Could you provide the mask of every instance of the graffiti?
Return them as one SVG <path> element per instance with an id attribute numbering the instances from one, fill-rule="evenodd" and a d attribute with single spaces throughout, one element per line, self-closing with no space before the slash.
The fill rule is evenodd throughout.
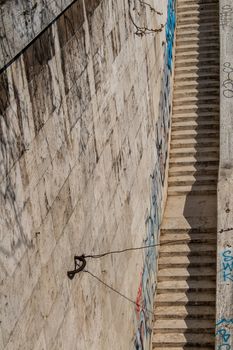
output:
<path id="1" fill-rule="evenodd" d="M 160 98 L 159 112 L 161 116 L 157 122 L 156 131 L 156 141 L 157 157 L 159 165 L 159 171 L 161 179 L 162 185 L 164 184 L 165 172 L 166 162 L 168 154 L 168 149 L 167 147 L 169 140 L 170 118 L 168 117 L 170 113 L 169 105 L 170 87 L 169 80 L 170 72 L 167 68 L 164 72 L 163 86 L 162 86 Z"/>
<path id="2" fill-rule="evenodd" d="M 223 93 L 224 97 L 229 98 L 233 98 L 233 67 L 232 67 L 230 62 L 225 62 L 223 66 L 224 66 L 223 70 L 224 74 L 225 72 L 226 78 L 223 82 L 223 88 L 224 86 Z"/>
<path id="3" fill-rule="evenodd" d="M 156 266 L 157 252 L 155 248 L 149 248 L 146 254 L 145 261 L 140 283 L 138 290 L 136 302 L 138 306 L 137 309 L 137 321 L 138 327 L 135 342 L 135 349 L 140 350 L 149 349 L 150 345 L 152 330 L 151 326 L 152 320 L 152 315 L 145 310 L 153 310 L 153 304 L 156 287 Z M 162 197 L 163 181 L 165 168 L 158 160 L 152 176 L 152 185 L 151 208 L 147 220 L 147 238 L 145 241 L 145 245 L 151 245 L 156 244 L 161 220 L 161 209 Z M 162 125 L 161 131 L 169 124 L 167 123 Z M 164 146 L 165 153 L 167 154 L 167 151 Z M 170 118 L 168 114 L 166 118 Z"/>
<path id="4" fill-rule="evenodd" d="M 233 251 L 229 249 L 226 249 L 221 255 L 221 268 L 222 278 L 224 282 L 226 282 L 233 281 Z"/>
<path id="5" fill-rule="evenodd" d="M 229 324 L 227 325 L 232 324 L 233 326 L 233 317 L 232 319 L 228 319 L 222 318 L 224 319 L 220 319 L 216 324 L 216 326 L 218 326 L 224 323 Z"/>
<path id="6" fill-rule="evenodd" d="M 173 0 L 168 0 L 167 18 L 166 31 L 167 51 L 167 64 L 170 71 L 172 70 L 173 53 L 173 49 L 174 37 L 176 21 L 175 6 L 175 1 Z"/>
<path id="7" fill-rule="evenodd" d="M 155 281 L 156 256 L 156 252 L 154 248 L 149 248 L 146 253 L 145 262 L 141 278 L 140 284 L 138 290 L 136 302 L 138 306 L 137 309 L 137 319 L 138 327 L 136 335 L 135 344 L 135 349 L 140 350 L 149 349 L 150 342 L 152 330 L 150 326 L 151 324 L 151 315 L 145 309 L 153 310 L 153 300 L 156 286 Z M 155 220 L 157 220 L 157 217 L 152 208 L 150 215 L 147 221 L 148 231 L 148 236 L 144 244 L 148 245 L 155 244 L 156 240 L 154 233 L 155 230 L 154 225 Z"/>
<path id="8" fill-rule="evenodd" d="M 231 334 L 228 328 L 227 328 L 229 324 L 232 324 L 233 319 L 227 320 L 224 318 L 219 321 L 218 321 L 216 325 L 217 327 L 221 325 L 221 326 L 216 332 L 216 336 L 219 341 L 219 345 L 217 345 L 217 349 L 220 350 L 230 350 L 231 348 L 230 342 Z M 223 325 L 226 324 L 226 326 Z"/>
<path id="9" fill-rule="evenodd" d="M 230 27 L 233 28 L 233 26 L 230 24 L 233 24 L 233 9 L 231 5 L 227 4 L 227 5 L 222 6 L 220 14 L 220 24 L 223 30 L 227 29 L 226 28 L 226 27 Z"/>
<path id="10" fill-rule="evenodd" d="M 142 294 L 142 282 L 141 280 L 140 286 L 139 286 L 136 300 L 137 308 L 136 306 L 137 316 L 138 316 L 140 312 L 141 308 L 140 304 L 141 306 Z"/>

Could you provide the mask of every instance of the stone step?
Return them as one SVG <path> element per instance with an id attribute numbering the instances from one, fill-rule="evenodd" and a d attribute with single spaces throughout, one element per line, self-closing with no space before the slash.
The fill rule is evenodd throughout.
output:
<path id="1" fill-rule="evenodd" d="M 198 280 L 190 278 L 189 279 L 183 280 L 171 280 L 158 282 L 157 287 L 157 295 L 160 294 L 167 292 L 167 293 L 172 292 L 185 292 L 189 291 L 191 292 L 204 291 L 210 293 L 216 293 L 216 281 L 214 280 Z M 155 302 L 155 311 L 157 307 L 156 304 L 156 300 Z M 188 258 L 186 257 L 178 257 L 181 258 Z M 213 257 L 209 257 L 207 258 L 211 258 Z"/>
<path id="2" fill-rule="evenodd" d="M 194 103 L 192 104 L 186 104 L 175 106 L 173 106 L 173 112 L 175 116 L 185 114 L 185 115 L 196 112 L 198 114 L 204 112 L 208 112 L 210 113 L 219 111 L 219 104 L 217 103 L 218 104 L 211 102 L 213 103 L 208 104 L 200 103 L 199 105 Z"/>
<path id="3" fill-rule="evenodd" d="M 187 89 L 183 88 L 183 91 L 180 87 L 178 91 L 174 90 L 173 98 L 173 102 L 175 101 L 177 104 L 180 100 L 183 103 L 188 103 L 191 101 L 199 102 L 203 103 L 203 99 L 205 101 L 206 99 L 206 103 L 214 101 L 219 102 L 220 98 L 219 97 L 219 88 L 215 86 L 213 87 L 203 87 L 196 85 L 198 86 L 191 87 Z M 182 68 L 184 67 L 178 67 L 181 69 L 186 69 L 186 73 L 191 67 Z M 179 74 L 182 75 L 182 72 Z M 189 83 L 192 81 L 188 81 Z M 178 86 L 180 86 L 179 83 Z M 210 97 L 210 99 L 207 98 Z"/>
<path id="4" fill-rule="evenodd" d="M 191 13 L 190 13 L 179 11 L 177 18 L 177 27 L 179 27 L 182 25 L 190 23 L 193 25 L 194 24 L 198 24 L 202 25 L 205 24 L 207 25 L 206 21 L 209 21 L 209 24 L 212 23 L 210 24 L 215 23 L 214 24 L 219 22 L 219 15 L 218 11 L 206 11 L 202 12 L 198 11 L 194 11 Z"/>
<path id="5" fill-rule="evenodd" d="M 162 334 L 158 333 L 159 334 L 155 333 L 154 334 L 152 338 L 152 349 L 165 349 L 165 347 L 169 347 L 170 350 L 174 347 L 182 347 L 183 350 L 187 350 L 187 346 L 192 346 L 194 350 L 201 349 L 203 350 L 203 346 L 214 346 L 215 338 L 214 332 L 213 334 L 207 334 L 199 332 L 199 334 L 195 334 L 189 333 L 191 334 L 177 333 L 167 333 Z M 210 348 L 213 349 L 215 348 Z"/>
<path id="6" fill-rule="evenodd" d="M 177 20 L 177 29 L 190 29 L 199 28 L 199 30 L 203 29 L 204 28 L 211 28 L 216 31 L 217 27 L 218 29 L 219 20 L 217 16 L 212 16 L 208 18 L 208 16 L 202 16 L 201 20 L 197 17 L 183 18 L 179 20 Z"/>
<path id="7" fill-rule="evenodd" d="M 204 19 L 202 23 L 193 21 L 186 21 L 186 24 L 185 21 L 181 22 L 177 22 L 177 29 L 179 33 L 183 31 L 199 29 L 197 30 L 201 31 L 204 29 L 211 29 L 214 31 L 218 30 L 219 26 L 218 20 L 215 18 L 205 21 L 204 22 Z"/>
<path id="8" fill-rule="evenodd" d="M 188 147 L 186 148 L 195 147 L 207 147 L 205 146 L 214 147 L 219 146 L 219 139 L 209 138 L 202 138 L 196 139 L 190 138 L 192 139 L 186 139 L 184 142 L 182 139 L 182 141 L 178 139 L 179 140 L 172 140 L 171 145 L 171 149 L 179 148 L 183 147 L 182 148 Z"/>
<path id="9" fill-rule="evenodd" d="M 183 113 L 183 111 L 186 111 L 186 113 L 201 112 L 210 112 L 214 114 L 215 112 L 215 114 L 219 113 L 219 97 L 214 95 L 210 96 L 209 100 L 206 95 L 203 95 L 199 97 L 201 98 L 194 96 L 189 96 L 177 98 L 174 98 L 173 103 L 173 108 L 174 114 L 178 111 L 179 114 Z M 181 113 L 179 112 L 182 111 Z"/>
<path id="10" fill-rule="evenodd" d="M 160 246 L 160 257 L 184 256 L 202 256 L 204 252 L 207 256 L 215 256 L 216 254 L 216 246 L 217 245 L 213 244 L 191 243 L 189 244 L 174 244 L 170 245 Z"/>
<path id="11" fill-rule="evenodd" d="M 198 94 L 191 96 L 190 95 L 178 96 L 180 97 L 174 96 L 173 103 L 173 107 L 178 106 L 186 104 L 190 105 L 191 104 L 197 105 L 201 104 L 206 104 L 210 103 L 219 104 L 219 96 L 214 94 L 208 93 L 210 94 L 203 94 L 205 93 L 197 95 Z"/>
<path id="12" fill-rule="evenodd" d="M 199 14 L 187 15 L 184 13 L 182 17 L 183 18 L 178 19 L 177 22 L 177 29 L 182 29 L 187 28 L 187 25 L 190 24 L 189 29 L 194 29 L 198 27 L 198 28 L 202 27 L 207 28 L 210 26 L 212 27 L 217 25 L 219 22 L 219 16 L 215 14 L 210 14 L 206 12 L 207 13 Z M 209 25 L 209 26 L 205 23 L 203 22 L 207 20 L 208 17 L 210 22 Z M 213 31 L 216 35 L 216 30 L 214 30 Z"/>
<path id="13" fill-rule="evenodd" d="M 193 165 L 194 166 L 197 164 L 204 164 L 207 168 L 210 164 L 211 166 L 216 165 L 218 165 L 219 162 L 217 154 L 216 156 L 210 156 L 212 157 L 206 156 L 193 156 L 181 157 L 171 158 L 169 161 L 169 169 L 173 167 L 179 167 L 188 166 Z"/>
<path id="14" fill-rule="evenodd" d="M 176 32 L 176 44 L 179 45 L 183 43 L 187 44 L 196 43 L 204 43 L 208 42 L 208 38 L 210 42 L 211 41 L 216 40 L 214 41 L 219 41 L 219 37 L 215 35 L 213 35 L 213 31 L 211 30 L 206 30 L 204 34 L 200 36 L 200 32 L 198 30 L 194 30 L 188 31 L 181 30 Z M 217 60 L 213 58 L 210 58 L 210 61 L 214 61 L 215 63 L 219 65 Z"/>
<path id="15" fill-rule="evenodd" d="M 174 81 L 176 82 L 180 81 L 184 81 L 199 80 L 205 78 L 212 78 L 219 79 L 219 71 L 217 70 L 212 71 L 210 70 L 209 72 L 206 70 L 202 71 L 198 70 L 200 71 L 188 73 L 176 74 Z M 177 52 L 179 52 L 178 50 Z"/>
<path id="16" fill-rule="evenodd" d="M 168 306 L 177 305 L 175 306 L 183 305 L 187 305 L 191 306 L 192 305 L 215 306 L 215 294 L 204 292 L 171 292 L 169 293 L 165 293 L 156 295 L 156 306 Z"/>
<path id="17" fill-rule="evenodd" d="M 212 10 L 214 7 L 214 11 L 219 10 L 218 3 L 219 2 L 213 3 L 205 3 L 201 4 L 199 3 L 195 3 L 191 5 L 189 4 L 191 3 L 182 3 L 181 5 L 179 1 L 177 4 L 177 7 L 178 13 L 182 13 L 188 11 L 186 12 L 193 11 L 198 11 L 209 10 L 207 9 Z"/>
<path id="18" fill-rule="evenodd" d="M 183 81 L 183 84 L 181 81 L 177 81 L 174 87 L 177 92 L 182 91 L 185 89 L 188 90 L 192 90 L 196 88 L 205 88 L 210 86 L 212 87 L 219 88 L 219 79 L 215 79 L 207 79 L 187 81 Z"/>
<path id="19" fill-rule="evenodd" d="M 214 7 L 211 8 L 202 10 L 204 11 L 196 10 L 183 11 L 179 8 L 177 12 L 177 25 L 187 19 L 193 19 L 193 23 L 207 24 L 206 21 L 208 17 L 210 22 L 219 18 L 219 11 Z"/>
<path id="20" fill-rule="evenodd" d="M 215 40 L 215 41 L 210 40 L 207 42 L 201 42 L 203 41 L 195 42 L 191 42 L 187 44 L 184 42 L 180 42 L 176 47 L 176 54 L 180 53 L 181 52 L 185 52 L 198 50 L 202 50 L 202 51 L 210 49 L 218 49 L 219 51 L 219 42 Z M 216 72 L 217 73 L 218 73 L 217 69 Z"/>
<path id="21" fill-rule="evenodd" d="M 182 60 L 186 59 L 202 58 L 209 58 L 209 57 L 214 55 L 217 57 L 219 57 L 219 50 L 218 48 L 214 49 L 208 48 L 210 49 L 203 49 L 202 51 L 198 50 L 191 50 L 184 52 L 179 52 L 175 53 L 175 57 L 177 61 L 178 63 L 180 58 Z"/>
<path id="22" fill-rule="evenodd" d="M 194 9 L 190 6 L 188 11 L 186 6 L 186 10 L 184 10 L 184 7 L 178 7 L 178 19 L 180 19 L 192 17 L 208 17 L 209 15 L 209 18 L 216 17 L 218 17 L 219 9 L 217 8 L 217 4 L 215 4 L 215 6 L 210 7 L 202 6 L 201 8 L 196 6 Z"/>
<path id="23" fill-rule="evenodd" d="M 170 176 L 168 180 L 169 186 L 191 186 L 195 184 L 196 185 L 213 185 L 217 186 L 217 182 L 218 178 L 217 175 L 208 175 L 204 174 L 202 175 L 196 175 L 176 176 Z"/>
<path id="24" fill-rule="evenodd" d="M 188 38 L 197 40 L 201 40 L 205 41 L 208 37 L 212 39 L 213 37 L 217 39 L 219 42 L 219 35 L 211 28 L 205 27 L 200 33 L 200 30 L 198 26 L 197 28 L 187 29 L 189 28 L 183 29 L 177 28 L 176 33 L 176 39 L 180 40 L 182 39 L 187 40 Z"/>
<path id="25" fill-rule="evenodd" d="M 160 257 L 159 262 L 159 269 L 170 268 L 178 268 L 197 267 L 204 267 L 202 266 L 215 268 L 216 266 L 215 257 L 211 256 L 202 256 L 204 257 L 196 256 L 181 256 L 177 255 L 179 256 L 173 256 L 168 258 L 166 257 Z M 216 240 L 208 240 L 208 241 L 204 243 L 208 243 L 212 244 L 215 242 L 216 245 Z M 193 241 L 189 241 L 192 242 L 193 244 Z"/>
<path id="26" fill-rule="evenodd" d="M 216 214 L 214 211 L 213 215 L 207 216 L 197 216 L 189 215 L 187 218 L 183 216 L 172 217 L 164 215 L 161 228 L 160 230 L 161 234 L 170 233 L 177 233 L 181 232 L 198 233 L 216 232 L 216 225 L 217 223 L 216 218 Z M 198 200 L 196 196 L 190 196 L 188 200 L 192 201 L 198 205 Z M 199 200 L 204 201 L 204 197 L 206 199 L 205 203 L 208 202 L 204 195 L 199 197 Z M 214 196 L 207 200 L 216 201 L 218 197 Z"/>
<path id="27" fill-rule="evenodd" d="M 199 195 L 203 194 L 208 195 L 216 194 L 217 192 L 217 186 L 215 185 L 198 185 L 194 184 L 196 185 L 184 186 L 171 186 L 169 185 L 168 191 L 168 195 L 172 196 L 179 195 L 189 194 L 194 195 Z"/>
<path id="28" fill-rule="evenodd" d="M 207 26 L 208 25 L 214 26 L 212 25 L 218 25 L 219 23 L 219 19 L 218 15 L 210 15 L 206 14 L 204 15 L 196 16 L 192 16 L 188 17 L 178 18 L 177 23 L 177 27 L 180 28 L 185 26 L 186 25 L 190 25 L 191 28 L 194 28 L 196 25 L 203 26 L 205 21 L 209 21 L 209 23 L 205 25 Z"/>
<path id="29" fill-rule="evenodd" d="M 182 47 L 188 45 L 192 45 L 192 47 L 197 45 L 199 48 L 207 45 L 208 44 L 213 43 L 217 44 L 219 40 L 219 37 L 217 36 L 209 35 L 211 34 L 204 36 L 206 37 L 200 37 L 196 35 L 190 36 L 184 36 L 183 33 L 182 34 L 176 35 L 176 48 Z M 219 67 L 220 66 L 216 63 L 215 69 L 218 69 Z"/>
<path id="30" fill-rule="evenodd" d="M 200 85 L 195 86 L 188 89 L 183 88 L 183 93 L 186 92 L 186 95 L 181 96 L 181 97 L 185 103 L 188 98 L 190 99 L 190 93 L 192 93 L 191 100 L 196 100 L 197 96 L 200 100 L 207 100 L 207 103 L 217 98 L 218 103 L 219 101 L 219 92 L 218 90 L 219 86 L 209 86 L 201 88 L 201 85 L 204 78 L 204 73 L 206 78 L 219 82 L 219 78 L 218 71 L 213 69 L 209 69 L 209 76 L 208 73 L 208 69 L 205 68 L 201 70 L 194 66 L 186 66 L 188 67 L 179 66 L 180 71 L 177 73 L 175 81 L 175 86 L 177 83 L 179 87 L 181 82 L 182 78 L 185 83 L 197 82 L 196 81 L 200 83 Z M 175 90 L 175 94 L 180 93 L 180 91 Z M 174 100 L 177 100 L 178 98 L 174 95 Z M 209 89 L 209 91 L 205 91 L 205 89 Z M 186 76 L 187 78 L 183 78 Z M 210 99 L 207 98 L 210 97 Z M 212 88 L 212 93 L 211 91 Z"/>
<path id="31" fill-rule="evenodd" d="M 183 305 L 179 306 L 161 306 L 155 307 L 154 319 L 157 320 L 167 320 L 171 319 L 173 320 L 182 319 L 182 318 L 187 320 L 194 319 L 202 320 L 203 319 L 215 320 L 215 307 L 207 306 L 186 306 Z"/>
<path id="32" fill-rule="evenodd" d="M 211 56 L 203 57 L 202 58 L 197 56 L 197 57 L 184 58 L 180 57 L 176 57 L 175 64 L 175 69 L 179 67 L 189 67 L 195 65 L 203 66 L 205 65 L 218 64 L 219 66 L 219 59 L 216 57 Z"/>
<path id="33" fill-rule="evenodd" d="M 179 18 L 196 17 L 211 15 L 218 16 L 218 10 L 219 10 L 217 5 L 215 6 L 203 6 L 201 7 L 197 5 L 195 6 L 188 6 L 178 7 L 178 10 Z"/>
<path id="34" fill-rule="evenodd" d="M 190 79 L 197 80 L 197 78 L 200 82 L 203 77 L 206 78 L 210 77 L 212 80 L 214 76 L 214 78 L 219 79 L 219 67 L 218 67 L 213 64 L 214 65 L 199 66 L 194 64 L 190 65 L 180 64 L 177 68 L 176 66 L 177 73 L 175 78 L 175 82 L 182 80 L 192 80 Z M 199 96 L 203 96 L 203 92 L 202 95 L 199 91 Z M 210 85 L 208 88 L 212 88 Z M 208 96 L 208 94 L 205 95 Z"/>
<path id="35" fill-rule="evenodd" d="M 201 39 L 199 38 L 204 39 L 204 35 L 199 35 L 197 34 L 200 34 L 200 26 L 204 29 L 201 32 L 203 34 L 203 32 L 207 35 L 210 35 L 210 37 L 215 37 L 219 42 L 219 34 L 217 30 L 207 31 L 210 29 L 202 22 L 208 13 L 198 16 L 197 14 L 193 16 L 186 16 L 187 12 L 185 14 L 185 11 L 181 22 L 177 22 L 177 26 L 178 36 L 180 38 L 183 30 L 184 34 L 186 32 L 190 34 L 190 32 L 193 33 L 193 37 L 196 36 L 196 38 Z M 215 26 L 218 21 L 217 17 L 212 16 L 211 19 L 211 24 L 210 22 L 211 28 Z M 185 27 L 186 30 L 184 30 L 184 25 L 189 24 L 187 23 L 191 23 L 191 27 Z"/>
<path id="36" fill-rule="evenodd" d="M 187 121 L 208 121 L 219 122 L 219 112 L 217 111 L 213 111 L 203 112 L 198 110 L 194 112 L 185 113 L 187 114 L 181 113 L 174 113 L 172 119 L 173 122 Z"/>
<path id="37" fill-rule="evenodd" d="M 177 157 L 181 158 L 182 157 L 197 156 L 196 158 L 198 158 L 198 156 L 215 156 L 219 154 L 219 148 L 217 147 L 206 147 L 208 146 L 202 147 L 197 146 L 193 147 L 188 147 L 172 148 L 170 151 L 170 159 L 177 158 Z"/>
<path id="38" fill-rule="evenodd" d="M 203 163 L 197 163 L 199 164 L 191 165 L 183 165 L 182 167 L 178 166 L 173 166 L 173 167 L 169 169 L 169 175 L 170 177 L 175 176 L 183 176 L 188 175 L 203 174 L 210 175 L 214 174 L 218 174 L 218 166 L 217 162 L 216 165 L 207 165 Z"/>
<path id="39" fill-rule="evenodd" d="M 180 88 L 179 91 L 174 90 L 174 91 L 173 95 L 174 99 L 180 98 L 195 97 L 199 97 L 204 98 L 207 96 L 212 96 L 214 97 L 219 96 L 219 87 L 215 86 L 214 87 L 210 86 L 195 86 L 197 87 L 189 88 L 188 90 L 185 88 Z M 181 70 L 183 69 L 188 70 L 193 68 L 195 66 L 191 65 L 185 66 L 186 65 L 181 64 L 175 69 L 179 69 Z"/>
<path id="40" fill-rule="evenodd" d="M 153 327 L 155 331 L 155 333 L 164 333 L 175 332 L 179 333 L 183 332 L 188 333 L 210 333 L 212 334 L 215 327 L 215 325 L 214 320 L 201 320 L 203 319 L 195 320 L 185 320 L 175 319 L 177 320 L 172 319 L 162 320 L 161 319 L 155 321 Z"/>
<path id="41" fill-rule="evenodd" d="M 180 243 L 178 242 L 185 243 L 195 242 L 202 243 L 206 243 L 210 242 L 212 243 L 216 242 L 216 233 L 214 230 L 213 232 L 203 233 L 182 232 L 164 233 L 164 234 L 160 236 L 160 240 L 161 244 L 163 244 L 169 242 Z"/>
<path id="42" fill-rule="evenodd" d="M 191 227 L 189 223 L 189 222 L 183 220 L 183 218 L 175 218 L 175 225 L 171 226 L 171 219 L 165 216 L 163 222 L 162 226 L 160 230 L 161 238 L 163 235 L 172 234 L 170 235 L 177 234 L 212 234 L 216 232 L 216 227 L 213 225 L 217 222 L 216 221 L 214 217 L 208 217 L 206 221 L 200 227 L 199 223 L 200 219 L 198 218 L 193 218 L 193 220 L 191 223 Z M 195 197 L 194 196 L 193 200 L 197 198 Z"/>
<path id="43" fill-rule="evenodd" d="M 178 114 L 192 112 L 198 111 L 209 112 L 215 111 L 215 112 L 219 111 L 219 101 L 215 102 L 210 100 L 208 103 L 202 102 L 204 101 L 196 102 L 185 103 L 179 106 L 173 106 L 173 109 L 174 113 L 180 113 Z"/>
<path id="44" fill-rule="evenodd" d="M 179 130 L 202 129 L 219 129 L 219 121 L 217 120 L 203 120 L 205 119 L 199 120 L 201 119 L 195 120 L 188 120 L 188 121 L 180 119 L 180 120 L 174 122 L 173 120 L 172 125 L 172 130 L 177 131 L 175 130 Z"/>
<path id="45" fill-rule="evenodd" d="M 169 281 L 173 280 L 174 281 L 187 280 L 190 278 L 198 280 L 216 280 L 216 269 L 212 267 L 209 267 L 204 266 L 200 267 L 178 267 L 160 268 L 158 274 L 158 282 L 165 281 Z"/>
<path id="46" fill-rule="evenodd" d="M 167 239 L 168 236 L 174 236 L 193 237 L 197 236 L 199 240 L 194 243 L 201 243 L 199 239 L 202 235 L 204 238 L 216 236 L 217 232 L 216 227 L 211 227 L 211 223 L 216 224 L 216 217 L 206 217 L 207 220 L 205 225 L 198 226 L 199 217 L 190 216 L 191 222 L 191 226 L 189 221 L 184 221 L 183 218 L 177 217 L 174 218 L 175 223 L 174 227 L 171 227 L 171 216 L 166 217 L 165 215 L 162 226 L 160 230 L 161 241 L 163 236 Z M 199 203 L 200 199 L 206 197 L 204 195 L 199 197 L 195 203 Z M 182 228 L 177 228 L 177 221 L 182 224 Z M 170 197 L 169 205 L 174 202 Z M 217 197 L 213 196 L 212 200 L 216 200 L 217 202 Z M 201 220 L 204 218 L 200 218 L 200 222 Z M 207 198 L 205 202 L 207 202 Z"/>
<path id="47" fill-rule="evenodd" d="M 219 133 L 218 130 L 214 129 L 199 129 L 198 131 L 196 130 L 181 130 L 173 131 L 171 137 L 172 140 L 176 140 L 181 139 L 185 140 L 186 139 L 197 138 L 195 139 L 202 138 L 218 138 Z"/>

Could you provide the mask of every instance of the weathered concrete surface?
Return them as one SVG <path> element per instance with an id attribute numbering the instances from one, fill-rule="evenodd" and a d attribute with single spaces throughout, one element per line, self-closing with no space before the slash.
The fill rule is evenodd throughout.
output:
<path id="1" fill-rule="evenodd" d="M 1 143 L 0 156 L 0 198 L 1 202 L 0 261 L 1 290 L 0 299 L 0 348 L 8 350 L 30 349 L 39 350 L 102 349 L 124 350 L 134 348 L 137 327 L 142 331 L 145 324 L 145 314 L 140 308 L 138 316 L 133 305 L 107 289 L 90 276 L 84 273 L 69 282 L 66 272 L 73 267 L 73 255 L 85 253 L 96 253 L 154 242 L 160 222 L 170 123 L 169 92 L 167 84 L 169 75 L 165 58 L 165 33 L 140 38 L 135 36 L 133 26 L 128 17 L 128 0 L 90 0 L 77 2 L 45 32 L 1 75 L 0 102 L 1 115 L 0 124 Z M 154 303 L 149 297 L 154 284 L 155 264 L 148 252 L 142 251 L 88 262 L 88 269 L 114 287 L 131 298 L 142 301 L 146 307 Z M 165 14 L 161 17 L 139 7 L 142 15 L 136 19 L 147 22 L 150 28 L 165 23 L 167 2 L 154 1 L 154 6 Z M 138 340 L 144 342 L 142 333 Z M 149 322 L 147 328 L 150 336 Z"/>
<path id="2" fill-rule="evenodd" d="M 233 349 L 233 233 L 233 218 L 232 214 L 233 210 L 233 154 L 232 150 L 233 130 L 232 126 L 233 124 L 233 0 L 220 0 L 220 37 L 221 45 L 220 74 L 220 160 L 218 192 L 218 245 L 217 306 L 216 349 Z"/>
<path id="3" fill-rule="evenodd" d="M 0 3 L 0 36 L 1 40 L 0 51 L 0 69 L 7 64 L 45 28 L 65 9 L 72 3 L 72 0 L 35 0 L 31 1 L 25 0 L 2 0 Z"/>

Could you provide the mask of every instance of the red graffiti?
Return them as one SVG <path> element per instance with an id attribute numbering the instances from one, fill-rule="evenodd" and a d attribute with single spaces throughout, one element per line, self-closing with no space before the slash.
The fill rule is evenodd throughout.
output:
<path id="1" fill-rule="evenodd" d="M 136 305 L 137 305 L 136 307 L 137 315 L 139 318 L 139 314 L 141 309 L 142 291 L 142 272 L 141 275 L 141 280 L 138 290 L 136 300 Z"/>

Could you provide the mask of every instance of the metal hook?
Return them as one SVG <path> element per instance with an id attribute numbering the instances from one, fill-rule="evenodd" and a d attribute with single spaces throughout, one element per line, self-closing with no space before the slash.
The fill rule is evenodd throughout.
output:
<path id="1" fill-rule="evenodd" d="M 68 278 L 72 280 L 75 276 L 78 273 L 84 270 L 85 266 L 86 266 L 86 262 L 85 255 L 81 255 L 83 256 L 74 256 L 74 266 L 75 264 L 74 270 L 70 271 L 67 272 L 67 274 Z M 82 264 L 80 266 L 78 263 L 79 260 Z"/>

